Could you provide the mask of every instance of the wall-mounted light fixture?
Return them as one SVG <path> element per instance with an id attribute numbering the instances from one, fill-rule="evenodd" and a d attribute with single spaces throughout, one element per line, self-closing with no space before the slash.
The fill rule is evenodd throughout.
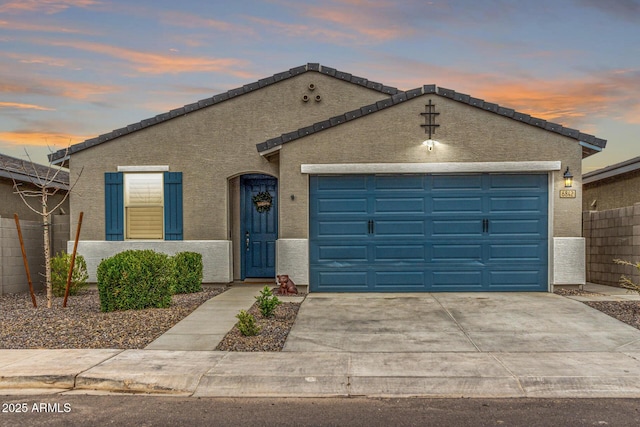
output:
<path id="1" fill-rule="evenodd" d="M 433 151 L 436 141 L 431 139 L 426 139 L 428 140 L 423 141 L 422 145 L 426 147 L 428 151 Z"/>
<path id="2" fill-rule="evenodd" d="M 573 184 L 573 176 L 570 172 L 569 169 L 568 165 L 563 175 L 565 186 L 565 188 L 571 188 Z"/>

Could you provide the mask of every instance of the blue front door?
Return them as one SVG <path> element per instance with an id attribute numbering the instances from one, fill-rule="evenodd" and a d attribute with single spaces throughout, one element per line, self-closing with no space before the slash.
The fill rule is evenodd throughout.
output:
<path id="1" fill-rule="evenodd" d="M 264 175 L 246 175 L 241 177 L 241 210 L 242 214 L 241 231 L 241 243 L 242 279 L 249 278 L 275 278 L 275 242 L 277 238 L 277 205 L 277 179 Z"/>
<path id="2" fill-rule="evenodd" d="M 548 225 L 548 179 L 546 174 L 509 175 L 505 174 L 475 174 L 471 175 L 382 175 L 310 176 L 310 287 L 312 291 L 346 292 L 449 291 L 547 291 Z"/>

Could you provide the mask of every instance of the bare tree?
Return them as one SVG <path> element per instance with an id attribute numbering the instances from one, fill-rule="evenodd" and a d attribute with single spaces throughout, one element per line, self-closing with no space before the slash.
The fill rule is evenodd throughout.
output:
<path id="1" fill-rule="evenodd" d="M 48 167 L 43 167 L 32 162 L 29 154 L 25 151 L 29 161 L 22 161 L 18 167 L 11 168 L 26 177 L 26 182 L 18 182 L 12 173 L 11 177 L 13 182 L 14 194 L 18 194 L 27 207 L 42 218 L 45 267 L 45 280 L 47 299 L 47 307 L 51 309 L 53 297 L 51 275 L 50 223 L 51 215 L 65 202 L 81 175 L 81 170 L 72 186 L 60 179 L 60 174 L 65 173 L 62 169 L 53 167 L 51 162 Z M 51 208 L 49 205 L 49 198 L 59 193 L 62 190 L 66 190 L 61 200 Z"/>

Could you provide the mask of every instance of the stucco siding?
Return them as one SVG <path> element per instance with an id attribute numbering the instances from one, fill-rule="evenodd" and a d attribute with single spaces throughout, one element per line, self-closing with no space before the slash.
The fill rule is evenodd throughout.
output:
<path id="1" fill-rule="evenodd" d="M 425 122 L 420 114 L 430 97 L 423 96 L 406 102 L 286 144 L 280 149 L 280 238 L 308 238 L 308 176 L 301 173 L 301 164 L 358 163 L 414 163 L 542 161 L 561 161 L 563 171 L 568 166 L 575 177 L 574 186 L 577 195 L 576 199 L 559 199 L 559 191 L 563 188 L 562 171 L 552 172 L 552 188 L 550 192 L 551 218 L 553 229 L 550 237 L 581 237 L 581 193 L 580 189 L 581 161 L 581 148 L 576 141 L 529 125 L 444 98 L 435 96 L 431 98 L 440 114 L 435 121 L 440 125 L 432 137 L 439 142 L 433 151 L 428 152 L 422 144 L 427 137 L 420 124 Z M 292 193 L 296 199 L 291 200 Z"/>
<path id="2" fill-rule="evenodd" d="M 584 185 L 583 207 L 583 211 L 598 211 L 607 210 L 631 206 L 640 201 L 640 171 L 636 171 L 631 173 L 627 173 L 617 176 L 590 183 Z"/>
<path id="3" fill-rule="evenodd" d="M 104 172 L 115 172 L 118 166 L 153 165 L 167 165 L 171 171 L 183 172 L 184 240 L 228 240 L 231 226 L 228 220 L 229 204 L 228 179 L 246 173 L 263 173 L 279 177 L 278 161 L 270 161 L 258 155 L 255 145 L 265 140 L 358 107 L 385 98 L 384 94 L 317 73 L 306 73 L 241 96 L 144 129 L 76 153 L 71 158 L 71 183 L 83 168 L 83 173 L 71 198 L 71 215 L 75 218 L 82 209 L 85 213 L 82 240 L 104 240 Z M 321 95 L 321 101 L 301 101 L 304 94 Z M 307 88 L 311 82 L 317 88 L 312 92 Z"/>

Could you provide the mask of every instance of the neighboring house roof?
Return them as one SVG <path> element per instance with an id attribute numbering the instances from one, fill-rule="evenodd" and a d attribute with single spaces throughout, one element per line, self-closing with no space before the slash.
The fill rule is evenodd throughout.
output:
<path id="1" fill-rule="evenodd" d="M 587 184 L 629 173 L 635 172 L 640 170 L 640 157 L 636 157 L 631 159 L 612 165 L 606 167 L 598 170 L 583 174 L 582 179 L 583 184 Z"/>
<path id="2" fill-rule="evenodd" d="M 361 108 L 297 130 L 266 141 L 257 145 L 258 151 L 264 156 L 285 143 L 365 115 L 390 107 L 408 99 L 427 94 L 435 94 L 528 124 L 578 140 L 583 148 L 583 157 L 599 152 L 606 146 L 606 140 L 568 128 L 507 108 L 452 90 L 429 85 L 403 92 L 395 88 L 325 66 L 315 63 L 309 63 L 228 91 L 141 121 L 71 146 L 67 149 L 58 151 L 49 155 L 49 159 L 55 164 L 63 164 L 72 154 L 148 127 L 225 101 L 295 76 L 308 72 L 317 72 L 389 95 L 389 98 Z"/>
<path id="3" fill-rule="evenodd" d="M 0 178 L 6 178 L 18 182 L 27 183 L 35 185 L 45 185 L 49 188 L 56 188 L 64 190 L 69 190 L 69 173 L 66 171 L 20 159 L 11 156 L 0 154 Z"/>
<path id="4" fill-rule="evenodd" d="M 217 104 L 236 97 L 307 72 L 316 72 L 374 90 L 389 95 L 393 95 L 401 92 L 396 88 L 388 86 L 357 76 L 315 63 L 308 63 L 257 81 L 193 103 L 127 126 L 71 146 L 68 150 L 60 150 L 49 155 L 49 159 L 55 164 L 63 163 L 70 155 L 85 149 L 153 125 Z"/>
<path id="5" fill-rule="evenodd" d="M 583 152 L 583 158 L 601 151 L 606 145 L 606 140 L 554 123 L 506 108 L 494 103 L 490 103 L 463 93 L 458 93 L 453 90 L 439 87 L 433 84 L 392 95 L 391 97 L 332 118 L 265 141 L 256 145 L 259 153 L 265 155 L 277 150 L 284 144 L 313 133 L 321 131 L 378 111 L 391 107 L 409 99 L 428 94 L 433 94 L 447 98 L 531 125 L 575 139 L 581 144 Z"/>

